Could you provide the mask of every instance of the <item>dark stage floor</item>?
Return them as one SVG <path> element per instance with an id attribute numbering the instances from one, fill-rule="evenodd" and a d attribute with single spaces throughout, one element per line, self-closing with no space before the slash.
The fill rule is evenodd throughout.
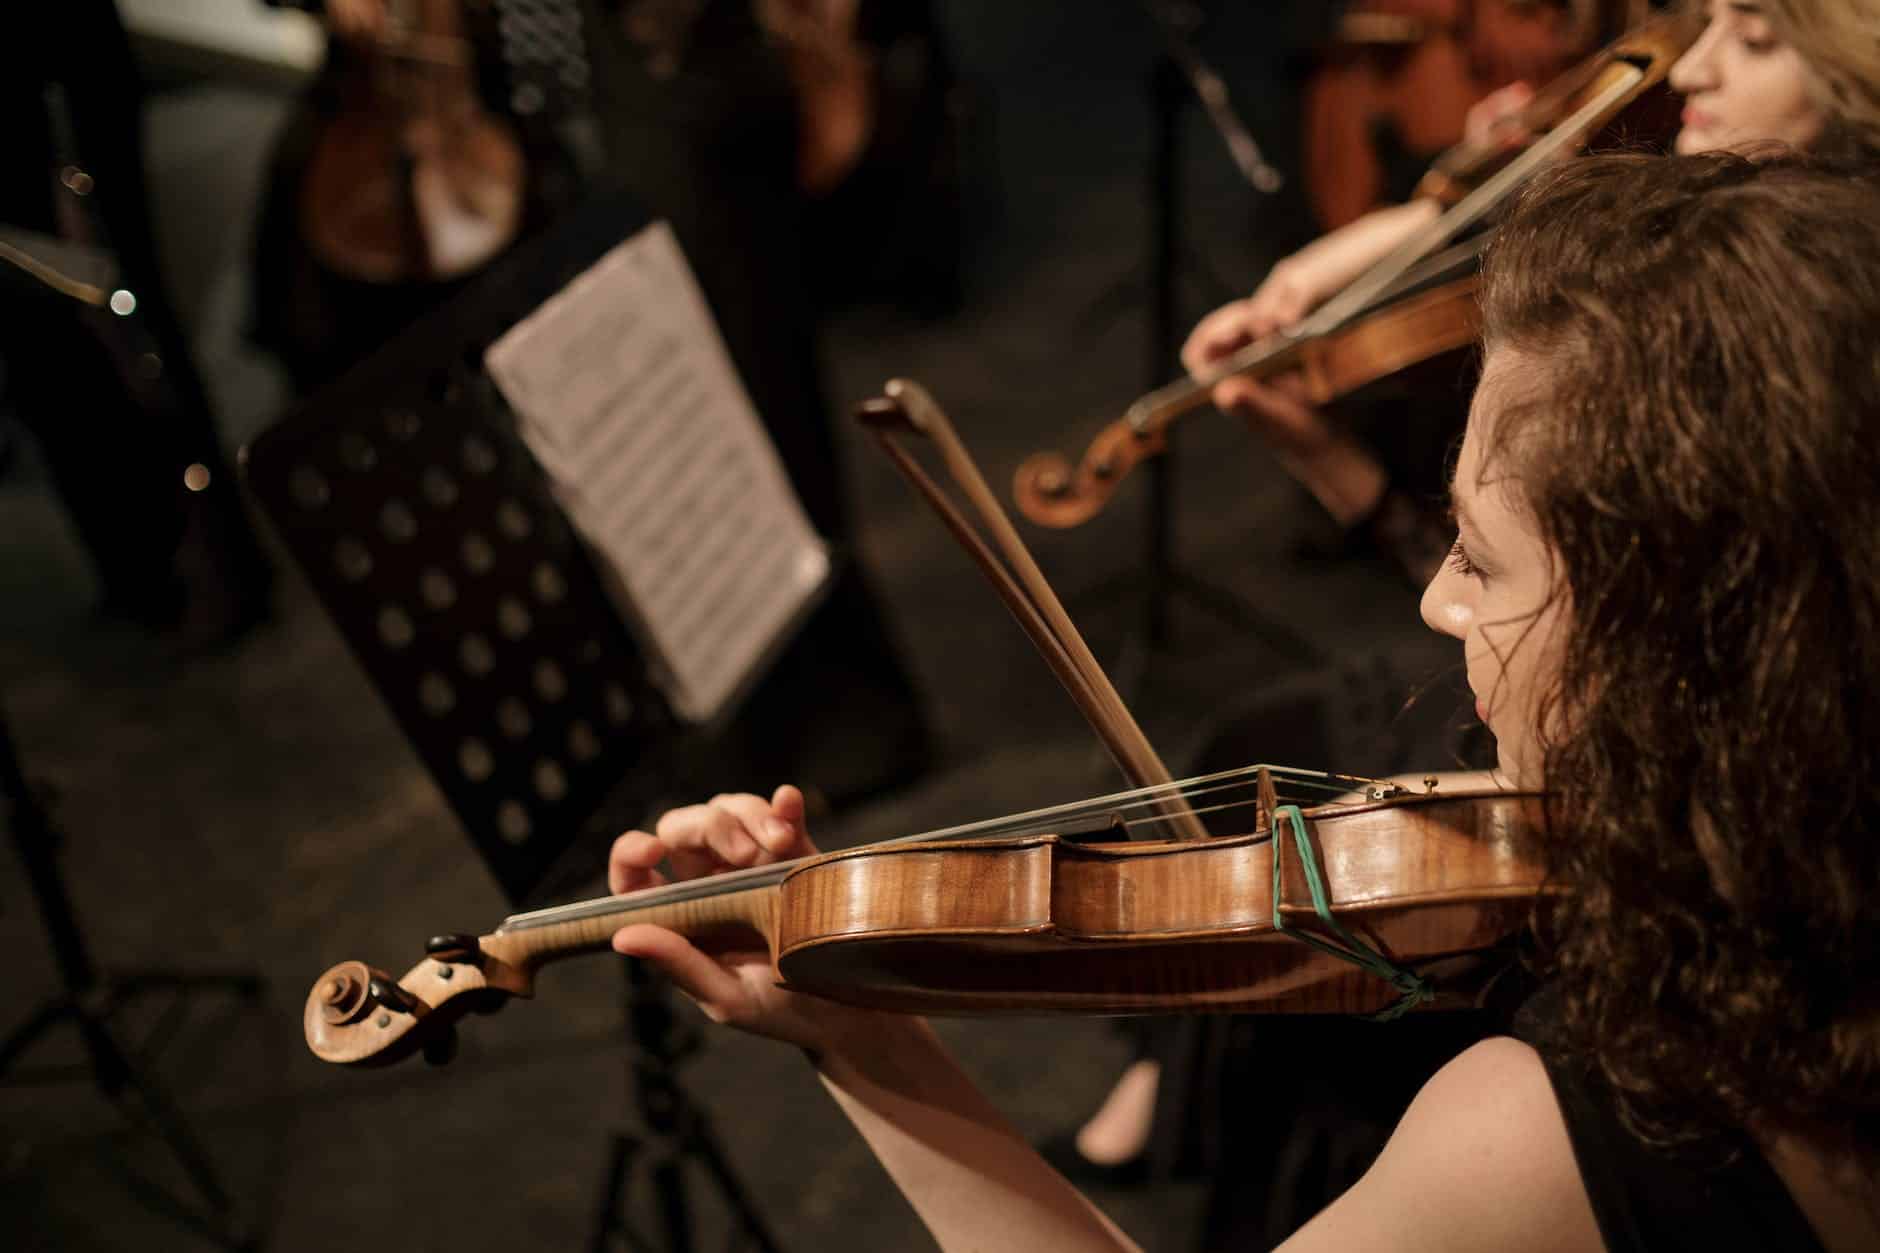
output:
<path id="1" fill-rule="evenodd" d="M 176 664 L 161 646 L 92 616 L 90 576 L 30 452 L 0 484 L 0 696 L 30 771 L 57 788 L 65 873 L 96 957 L 108 966 L 258 969 L 269 998 L 262 1010 L 203 1005 L 164 1050 L 159 1065 L 243 1208 L 275 1250 L 573 1248 L 588 1239 L 606 1145 L 627 1100 L 619 973 L 608 960 L 572 963 L 545 976 L 541 999 L 471 1025 L 454 1066 L 359 1073 L 322 1066 L 300 1044 L 299 1009 L 313 975 L 343 957 L 404 969 L 431 932 L 491 928 L 506 911 L 497 889 L 297 572 L 284 573 L 278 619 L 227 654 Z M 927 382 L 1002 485 L 1026 452 L 1080 443 L 1142 389 L 1149 135 L 1143 83 L 1155 40 L 1137 5 L 1021 5 L 955 0 L 943 6 L 983 116 L 967 300 L 959 314 L 927 323 L 871 308 L 837 317 L 826 344 L 832 396 L 846 405 L 898 374 Z M 1118 786 L 1072 708 L 962 555 L 867 445 L 845 432 L 850 483 L 871 565 L 940 731 L 944 756 L 918 784 L 824 822 L 824 846 L 841 846 L 1092 795 Z M 1175 475 L 1177 545 L 1187 568 L 1262 605 L 1333 654 L 1391 653 L 1430 673 L 1448 656 L 1414 621 L 1414 596 L 1382 564 L 1304 562 L 1293 554 L 1316 527 L 1300 496 L 1231 424 L 1211 416 L 1185 430 Z M 756 1203 L 788 1250 L 924 1247 L 922 1231 L 794 1052 L 724 1032 L 685 1068 Z M 151 114 L 152 155 L 167 249 L 235 444 L 265 426 L 285 398 L 277 373 L 240 345 L 242 271 L 260 165 L 281 99 L 208 84 L 164 93 Z M 204 1247 L 140 1203 L 124 1167 L 174 1184 L 174 1166 L 83 1083 L 0 1090 L 0 1246 L 156 1250 Z M 1005 1020 L 944 1025 L 960 1056 L 1025 1132 L 1044 1135 L 1086 1114 L 1127 1057 L 1124 1039 L 1101 1021 Z M 1149 657 L 1135 705 L 1151 737 L 1176 768 L 1287 667 L 1245 632 L 1180 599 L 1169 649 Z M 1223 150 L 1191 113 L 1186 164 L 1184 319 L 1251 283 L 1302 228 L 1296 198 L 1262 202 L 1239 182 Z M 1146 498 L 1137 484 L 1099 521 L 1072 533 L 1026 532 L 1101 656 L 1115 656 L 1139 619 L 1133 589 Z M 1294 114 L 1277 70 L 1283 50 L 1246 7 L 1209 40 L 1260 140 L 1291 170 Z M 0 876 L 0 940 L 13 955 L 8 1002 L 15 1020 L 56 989 L 56 975 L 25 880 L 10 855 Z M 1198 1220 L 1199 1184 L 1104 1198 L 1124 1226 L 1150 1248 L 1186 1249 Z M 76 1040 L 60 1035 L 33 1063 L 78 1061 Z M 723 1221 L 710 1190 L 694 1185 L 701 1226 Z"/>

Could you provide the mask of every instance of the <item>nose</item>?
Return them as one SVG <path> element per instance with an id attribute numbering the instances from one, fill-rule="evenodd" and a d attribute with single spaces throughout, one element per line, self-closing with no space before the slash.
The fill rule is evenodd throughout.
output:
<path id="1" fill-rule="evenodd" d="M 1426 587 L 1420 602 L 1420 612 L 1425 623 L 1434 631 L 1460 640 L 1465 638 L 1473 620 L 1472 582 L 1445 561 Z"/>
<path id="2" fill-rule="evenodd" d="M 1717 22 L 1708 22 L 1698 38 L 1674 64 L 1668 76 L 1669 85 L 1676 93 L 1687 95 L 1712 88 L 1716 85 L 1715 52 L 1722 33 Z"/>

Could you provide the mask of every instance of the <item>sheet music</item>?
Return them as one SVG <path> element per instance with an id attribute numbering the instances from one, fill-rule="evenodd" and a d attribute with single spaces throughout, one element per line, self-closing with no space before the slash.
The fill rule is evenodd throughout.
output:
<path id="1" fill-rule="evenodd" d="M 668 696 L 680 716 L 701 722 L 725 707 L 800 620 L 830 574 L 830 554 L 810 526 L 669 227 L 657 221 L 615 248 L 487 349 L 485 366 L 517 415 L 522 435 L 547 471 L 567 513 L 598 555 L 618 600 L 663 668 Z"/>

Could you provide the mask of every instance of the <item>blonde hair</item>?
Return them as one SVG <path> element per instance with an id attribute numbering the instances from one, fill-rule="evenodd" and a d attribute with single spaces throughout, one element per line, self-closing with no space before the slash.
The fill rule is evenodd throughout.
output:
<path id="1" fill-rule="evenodd" d="M 1820 148 L 1880 153 L 1880 0 L 1757 0 L 1775 35 L 1797 52 L 1810 68 L 1810 89 L 1830 121 Z"/>

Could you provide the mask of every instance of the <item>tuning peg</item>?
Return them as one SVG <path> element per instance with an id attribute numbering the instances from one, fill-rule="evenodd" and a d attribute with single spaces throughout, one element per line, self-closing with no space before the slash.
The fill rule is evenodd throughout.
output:
<path id="1" fill-rule="evenodd" d="M 480 968 L 483 963 L 484 955 L 476 936 L 465 934 L 445 934 L 431 937 L 425 945 L 427 955 L 440 962 L 451 964 L 469 964 Z"/>
<path id="2" fill-rule="evenodd" d="M 375 976 L 368 983 L 367 994 L 371 1001 L 388 1010 L 407 1014 L 415 1012 L 419 1002 L 388 976 Z"/>

